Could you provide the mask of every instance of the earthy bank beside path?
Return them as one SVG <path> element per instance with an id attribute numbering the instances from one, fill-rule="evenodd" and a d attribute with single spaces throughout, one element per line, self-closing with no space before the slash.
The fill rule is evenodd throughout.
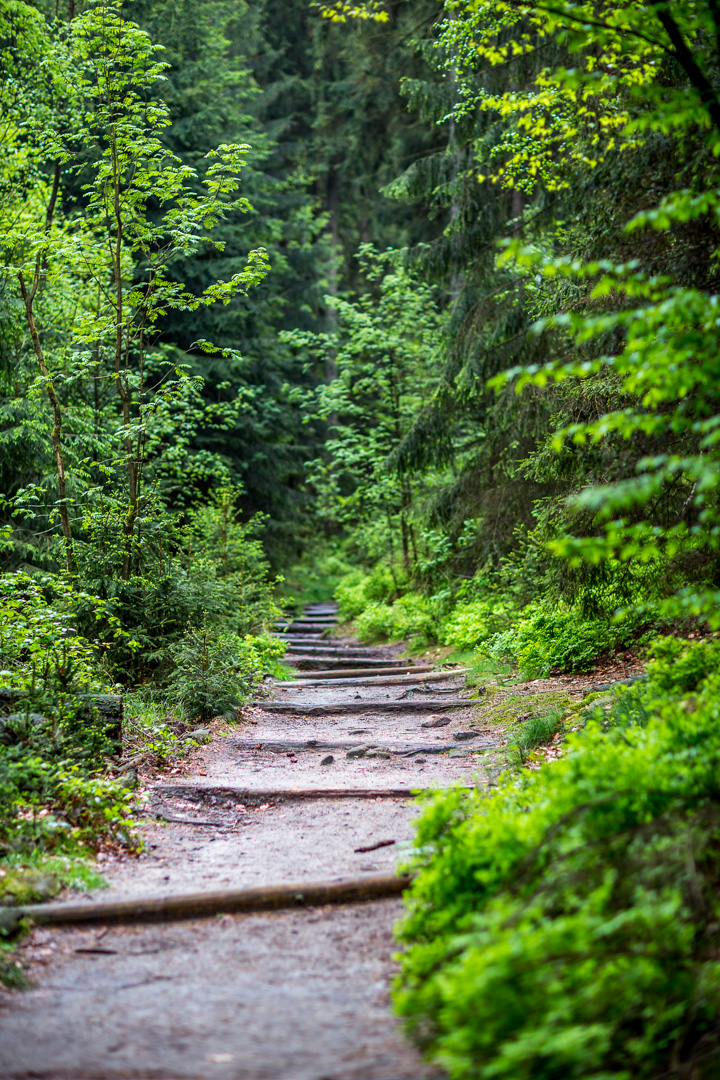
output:
<path id="1" fill-rule="evenodd" d="M 0 1076 L 10 1079 L 113 1080 L 122 1078 L 292 1080 L 418 1080 L 436 1075 L 405 1040 L 390 1011 L 388 988 L 393 969 L 393 924 L 402 910 L 399 899 L 139 925 L 37 928 L 31 945 L 33 989 L 7 997 L 0 1013 Z M 226 737 L 217 737 L 197 758 L 193 775 L 162 780 L 151 787 L 143 856 L 105 863 L 110 889 L 84 898 L 89 906 L 110 899 L 306 881 L 356 879 L 393 871 L 409 843 L 416 807 L 410 793 L 419 788 L 483 782 L 481 755 L 498 737 L 470 730 L 475 705 L 461 697 L 462 677 L 394 660 L 391 649 L 370 649 L 327 637 L 335 621 L 333 606 L 311 609 L 284 633 L 300 671 L 297 683 L 274 686 L 270 699 L 245 710 L 246 721 Z"/>

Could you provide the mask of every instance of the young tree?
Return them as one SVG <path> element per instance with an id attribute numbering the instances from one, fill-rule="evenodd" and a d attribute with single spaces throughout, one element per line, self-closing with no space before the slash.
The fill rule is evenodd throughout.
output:
<path id="1" fill-rule="evenodd" d="M 54 177 L 44 221 L 22 219 L 15 228 L 11 246 L 19 260 L 17 271 L 35 352 L 54 412 L 53 437 L 57 459 L 59 504 L 70 570 L 72 553 L 62 441 L 62 407 L 37 329 L 34 307 L 39 291 L 58 265 L 70 270 L 85 290 L 84 302 L 75 309 L 70 326 L 75 381 L 115 388 L 120 418 L 119 438 L 125 479 L 123 496 L 114 483 L 104 493 L 117 510 L 121 535 L 121 578 L 127 582 L 133 572 L 143 494 L 143 473 L 152 428 L 177 399 L 194 390 L 181 365 L 169 366 L 153 348 L 161 319 L 171 310 L 190 311 L 217 303 L 226 304 L 262 280 L 268 269 L 264 250 L 251 250 L 245 265 L 225 280 L 214 280 L 199 293 L 188 292 L 174 274 L 176 262 L 197 250 L 223 249 L 211 234 L 230 212 L 249 211 L 249 202 L 237 192 L 247 146 L 226 143 L 209 152 L 203 187 L 198 186 L 195 172 L 167 149 L 162 138 L 170 122 L 168 108 L 152 94 L 165 69 L 147 33 L 124 18 L 121 2 L 102 1 L 84 11 L 61 34 L 54 53 L 63 60 L 52 70 L 52 78 L 62 91 L 64 106 L 54 125 Z M 52 228 L 63 172 L 81 179 L 83 194 L 83 213 L 65 217 L 61 227 Z M 33 129 L 25 136 L 37 155 L 47 152 L 42 140 L 32 141 Z M 104 468 L 117 483 L 119 475 L 105 463 Z M 197 349 L 212 350 L 210 343 L 199 340 Z"/>
<path id="2" fill-rule="evenodd" d="M 368 290 L 352 298 L 327 297 L 327 302 L 337 314 L 337 332 L 328 335 L 294 334 L 287 338 L 318 360 L 331 360 L 337 372 L 335 379 L 318 387 L 311 414 L 320 417 L 329 425 L 325 456 L 314 462 L 309 475 L 321 498 L 325 514 L 340 524 L 350 525 L 374 555 L 379 554 L 378 539 L 382 534 L 392 547 L 398 529 L 403 565 L 408 572 L 418 557 L 413 523 L 417 486 L 404 471 L 391 467 L 390 458 L 401 442 L 418 410 L 423 406 L 436 373 L 435 366 L 443 319 L 434 290 L 403 268 L 400 253 L 391 251 L 379 253 L 369 244 L 359 250 L 359 266 Z"/>

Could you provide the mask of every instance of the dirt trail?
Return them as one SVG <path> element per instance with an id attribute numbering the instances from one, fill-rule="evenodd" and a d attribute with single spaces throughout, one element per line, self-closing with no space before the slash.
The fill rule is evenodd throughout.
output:
<path id="1" fill-rule="evenodd" d="M 403 1037 L 390 1010 L 388 986 L 393 970 L 393 924 L 402 910 L 398 899 L 135 926 L 36 929 L 34 989 L 11 997 L 0 1011 L 0 1076 L 9 1080 L 187 1080 L 422 1080 L 435 1076 Z M 301 667 L 297 684 L 277 684 L 268 699 L 246 710 L 246 723 L 227 738 L 216 737 L 194 761 L 195 774 L 158 783 L 151 788 L 143 856 L 105 863 L 110 889 L 87 896 L 87 904 L 109 898 L 369 876 L 394 870 L 409 844 L 417 807 L 409 793 L 416 789 L 484 782 L 480 752 L 492 744 L 487 735 L 470 730 L 474 706 L 460 696 L 463 679 L 445 673 L 394 676 L 393 649 L 369 649 L 330 636 L 336 616 L 332 605 L 315 605 L 283 633 Z M 346 667 L 354 676 L 336 680 Z"/>

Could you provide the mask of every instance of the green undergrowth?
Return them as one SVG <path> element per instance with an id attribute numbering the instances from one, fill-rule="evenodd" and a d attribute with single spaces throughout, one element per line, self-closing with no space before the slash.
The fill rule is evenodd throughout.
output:
<path id="1" fill-rule="evenodd" d="M 117 752 L 119 734 L 117 720 L 105 718 L 94 705 L 96 693 L 116 692 L 104 664 L 103 649 L 76 630 L 77 606 L 84 598 L 62 581 L 17 573 L 0 575 L 0 857 L 41 851 L 47 854 L 72 853 L 105 843 L 129 843 L 131 793 L 106 773 Z"/>
<path id="2" fill-rule="evenodd" d="M 563 731 L 564 725 L 564 711 L 562 707 L 551 705 L 533 712 L 519 723 L 517 727 L 511 734 L 508 740 L 510 763 L 520 766 L 526 765 L 532 752 L 538 748 L 549 744 L 555 735 Z"/>
<path id="3" fill-rule="evenodd" d="M 668 625 L 650 601 L 639 612 L 621 607 L 611 587 L 593 592 L 592 603 L 583 595 L 572 605 L 551 597 L 540 597 L 523 604 L 507 592 L 465 582 L 429 594 L 414 588 L 397 573 L 381 563 L 369 575 L 357 570 L 344 577 L 335 592 L 342 618 L 353 621 L 354 631 L 362 642 L 407 641 L 412 652 L 435 645 L 449 648 L 453 661 L 460 657 L 483 673 L 515 673 L 522 678 L 545 677 L 552 673 L 584 673 L 601 661 L 630 649 L 641 650 Z"/>
<path id="4" fill-rule="evenodd" d="M 107 887 L 107 882 L 95 867 L 89 855 L 61 855 L 49 856 L 39 851 L 11 855 L 0 861 L 0 905 L 22 905 L 45 900 L 65 887 L 80 893 Z"/>
<path id="5" fill-rule="evenodd" d="M 587 698 L 582 707 L 572 706 L 575 731 L 566 733 L 564 755 L 554 763 L 507 771 L 489 793 L 450 791 L 429 799 L 418 825 L 411 868 L 417 875 L 406 897 L 406 914 L 397 931 L 404 946 L 394 1005 L 427 1055 L 458 1080 L 650 1080 L 685 1077 L 707 1080 L 718 1075 L 720 1056 L 720 646 L 719 640 L 691 641 L 665 637 L 652 646 L 646 680 Z M 523 719 L 524 734 L 548 736 L 553 724 L 563 724 L 559 701 L 544 713 L 545 731 L 535 715 Z"/>
<path id="6" fill-rule="evenodd" d="M 592 618 L 585 616 L 579 606 L 570 606 L 554 601 L 543 601 L 528 605 L 519 612 L 508 629 L 488 639 L 484 649 L 492 659 L 510 661 L 524 678 L 546 677 L 553 672 L 584 672 L 590 670 L 600 659 L 631 648 L 642 648 L 655 636 L 661 623 L 644 612 L 620 611 L 600 614 Z"/>
<path id="7" fill-rule="evenodd" d="M 352 572 L 352 567 L 338 545 L 317 547 L 309 546 L 303 553 L 302 558 L 285 572 L 281 583 L 278 588 L 278 593 L 287 599 L 293 601 L 296 608 L 300 609 L 309 604 L 333 600 L 336 590 L 344 579 Z"/>
<path id="8" fill-rule="evenodd" d="M 12 907 L 47 901 L 65 888 L 81 893 L 107 887 L 107 882 L 94 866 L 89 854 L 47 855 L 37 849 L 29 852 L 11 854 L 0 860 L 0 907 L 8 906 Z M 16 948 L 26 929 L 21 923 L 20 927 L 10 933 L 0 928 L 0 982 L 11 989 L 26 989 L 29 985 L 22 963 L 18 958 Z"/>

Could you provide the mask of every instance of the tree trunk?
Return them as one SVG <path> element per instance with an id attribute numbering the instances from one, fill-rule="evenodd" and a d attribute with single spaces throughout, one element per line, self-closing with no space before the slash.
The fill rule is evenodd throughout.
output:
<path id="1" fill-rule="evenodd" d="M 64 539 L 67 573 L 74 574 L 74 553 L 70 519 L 67 504 L 66 477 L 62 441 L 62 427 L 63 411 L 49 372 L 34 317 L 33 306 L 37 288 L 38 274 L 32 289 L 28 291 L 22 270 L 18 275 L 22 297 L 24 302 L 26 318 L 38 364 L 45 383 L 45 387 L 53 410 L 52 442 L 56 464 L 57 480 L 58 507 Z"/>

